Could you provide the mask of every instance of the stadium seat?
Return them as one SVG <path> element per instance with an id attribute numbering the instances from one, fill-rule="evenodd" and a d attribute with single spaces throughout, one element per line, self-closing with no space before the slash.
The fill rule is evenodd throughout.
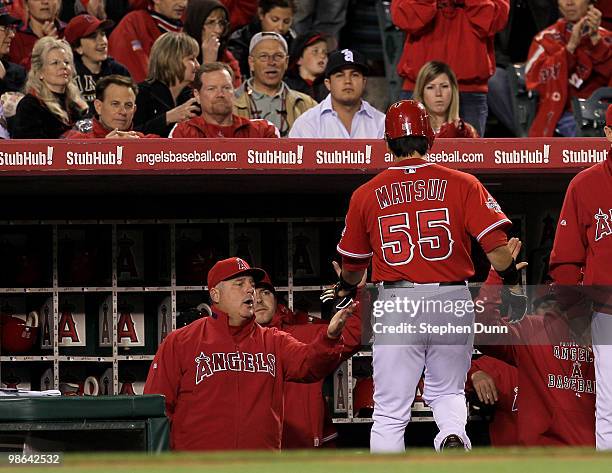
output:
<path id="1" fill-rule="evenodd" d="M 528 136 L 529 129 L 536 113 L 538 97 L 537 92 L 527 90 L 525 80 L 525 63 L 512 64 L 508 68 L 508 78 L 511 94 L 511 100 L 513 111 L 515 133 L 517 137 L 524 137 Z"/>
<path id="2" fill-rule="evenodd" d="M 612 87 L 603 87 L 594 91 L 592 95 L 587 99 L 583 99 L 572 97 L 571 101 L 574 115 L 577 125 L 577 136 L 582 137 L 595 137 L 604 136 L 604 131 L 606 111 L 609 104 L 612 100 Z"/>
<path id="3" fill-rule="evenodd" d="M 383 49 L 383 54 L 385 69 L 385 74 L 389 87 L 389 104 L 398 100 L 400 92 L 402 88 L 402 80 L 397 72 L 397 66 L 402 53 L 405 39 L 405 35 L 403 31 L 398 28 L 392 23 L 390 9 L 391 2 L 387 0 L 379 0 L 375 3 Z"/>

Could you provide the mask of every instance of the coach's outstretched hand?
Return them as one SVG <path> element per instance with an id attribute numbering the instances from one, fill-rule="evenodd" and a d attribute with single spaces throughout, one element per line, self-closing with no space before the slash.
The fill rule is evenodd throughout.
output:
<path id="1" fill-rule="evenodd" d="M 525 315 L 527 310 L 527 298 L 521 285 L 518 284 L 514 286 L 504 286 L 501 293 L 502 303 L 499 311 L 503 314 L 507 314 L 508 318 L 511 323 L 516 323 L 521 321 Z M 508 241 L 507 246 L 511 253 L 514 260 L 516 260 L 522 246 L 522 242 L 517 238 L 513 237 Z M 521 262 L 516 264 L 517 272 L 528 266 L 528 262 Z"/>
<path id="2" fill-rule="evenodd" d="M 329 323 L 327 331 L 327 336 L 332 339 L 336 339 L 340 337 L 345 324 L 348 317 L 351 316 L 358 306 L 359 302 L 353 300 L 347 307 L 340 310 L 336 313 Z"/>

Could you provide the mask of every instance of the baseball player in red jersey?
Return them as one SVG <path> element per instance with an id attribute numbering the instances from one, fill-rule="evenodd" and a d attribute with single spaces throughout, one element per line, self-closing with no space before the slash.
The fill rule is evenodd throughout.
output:
<path id="1" fill-rule="evenodd" d="M 395 159 L 392 166 L 353 192 L 346 218 L 346 225 L 337 249 L 344 259 L 337 291 L 339 296 L 345 296 L 355 287 L 372 259 L 372 280 L 379 284 L 379 293 L 373 307 L 381 309 L 380 320 L 386 319 L 383 325 L 373 324 L 374 334 L 373 361 L 375 392 L 375 403 L 370 447 L 372 452 L 396 452 L 405 450 L 404 437 L 417 384 L 425 367 L 425 390 L 423 398 L 432 408 L 439 432 L 434 441 L 435 449 L 472 447 L 465 430 L 467 415 L 464 388 L 472 351 L 472 337 L 468 332 L 450 338 L 435 332 L 436 326 L 451 325 L 460 322 L 470 329 L 474 315 L 471 299 L 465 280 L 474 274 L 470 253 L 470 234 L 477 239 L 495 268 L 500 271 L 511 290 L 505 292 L 518 318 L 522 317 L 526 305 L 513 259 L 506 246 L 507 238 L 504 231 L 511 223 L 494 199 L 474 176 L 428 162 L 426 156 L 435 140 L 426 109 L 418 102 L 407 100 L 393 104 L 386 113 L 385 140 Z"/>
<path id="2" fill-rule="evenodd" d="M 595 364 L 588 331 L 588 320 L 582 317 L 574 318 L 563 313 L 557 304 L 551 304 L 513 324 L 502 319 L 500 313 L 500 277 L 491 270 L 475 302 L 484 310 L 477 312 L 476 321 L 487 326 L 502 326 L 506 328 L 503 332 L 477 335 L 475 342 L 481 352 L 501 360 L 517 368 L 520 399 L 518 414 L 518 442 L 524 446 L 593 446 L 595 442 Z M 520 251 L 520 242 L 513 237 L 507 245 L 515 256 Z"/>
<path id="3" fill-rule="evenodd" d="M 166 403 L 166 412 L 171 422 L 171 448 L 177 450 L 280 449 L 283 414 L 283 400 L 286 381 L 315 381 L 327 375 L 339 362 L 343 344 L 341 334 L 346 319 L 355 308 L 355 304 L 335 314 L 324 332 L 319 333 L 310 344 L 304 344 L 279 329 L 261 327 L 255 321 L 254 313 L 255 297 L 255 282 L 263 279 L 264 271 L 251 267 L 241 258 L 229 258 L 215 264 L 208 273 L 208 284 L 212 306 L 212 316 L 199 319 L 187 326 L 172 332 L 161 344 L 149 371 L 144 392 L 164 394 Z"/>
<path id="4" fill-rule="evenodd" d="M 325 405 L 322 392 L 323 379 L 310 383 L 286 382 L 285 387 L 282 449 L 292 449 L 320 447 L 336 438 L 337 434 Z M 299 341 L 309 344 L 327 330 L 327 323 L 316 324 L 299 322 L 291 310 L 278 302 L 276 291 L 267 273 L 262 280 L 256 284 L 255 314 L 256 322 L 265 327 L 275 327 L 289 334 Z M 341 358 L 328 374 L 332 373 L 340 363 L 358 351 L 361 345 L 361 320 L 358 307 L 347 321 L 343 331 L 344 344 Z"/>
<path id="5" fill-rule="evenodd" d="M 584 285 L 587 291 L 596 290 L 599 294 L 594 299 L 592 329 L 597 386 L 596 401 L 596 448 L 602 450 L 612 449 L 612 272 L 609 265 L 612 260 L 612 146 L 606 160 L 580 172 L 573 178 L 568 187 L 559 219 L 550 260 L 550 273 L 556 283 L 562 286 Z M 605 133 L 607 140 L 612 143 L 612 104 L 607 108 Z"/>

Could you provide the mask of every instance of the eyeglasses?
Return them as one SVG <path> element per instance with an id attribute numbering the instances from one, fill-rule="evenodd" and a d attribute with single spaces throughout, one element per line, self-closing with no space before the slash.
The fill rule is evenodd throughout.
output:
<path id="1" fill-rule="evenodd" d="M 223 29 L 224 29 L 228 26 L 229 22 L 226 20 L 208 20 L 204 22 L 204 27 L 215 28 L 213 27 L 218 26 Z"/>
<path id="2" fill-rule="evenodd" d="M 18 28 L 14 25 L 7 25 L 5 26 L 0 26 L 0 32 L 5 33 L 11 33 L 15 34 L 17 29 Z"/>
<path id="3" fill-rule="evenodd" d="M 50 62 L 49 62 L 45 65 L 49 66 L 54 67 L 60 67 L 62 66 L 67 68 L 71 67 L 71 63 L 69 61 L 63 60 L 65 61 L 58 60 L 54 60 Z"/>
<path id="4" fill-rule="evenodd" d="M 271 58 L 275 63 L 278 62 L 284 61 L 287 57 L 287 55 L 283 53 L 276 53 L 272 55 L 270 55 L 266 53 L 263 53 L 256 56 L 253 56 L 256 60 L 262 62 L 266 63 L 270 61 Z"/>

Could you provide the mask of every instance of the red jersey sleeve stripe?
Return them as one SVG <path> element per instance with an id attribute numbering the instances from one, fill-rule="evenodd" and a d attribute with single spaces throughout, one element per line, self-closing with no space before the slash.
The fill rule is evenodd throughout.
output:
<path id="1" fill-rule="evenodd" d="M 499 220 L 483 230 L 476 238 L 477 241 L 480 241 L 482 237 L 488 233 L 489 232 L 501 225 L 507 223 L 511 224 L 512 223 L 509 219 L 505 219 Z"/>
<path id="2" fill-rule="evenodd" d="M 348 257 L 366 259 L 364 258 L 369 258 L 373 256 L 373 252 L 368 253 L 366 254 L 362 254 L 352 253 L 344 250 L 340 248 L 340 245 L 337 245 L 337 251 L 341 254 Z"/>

